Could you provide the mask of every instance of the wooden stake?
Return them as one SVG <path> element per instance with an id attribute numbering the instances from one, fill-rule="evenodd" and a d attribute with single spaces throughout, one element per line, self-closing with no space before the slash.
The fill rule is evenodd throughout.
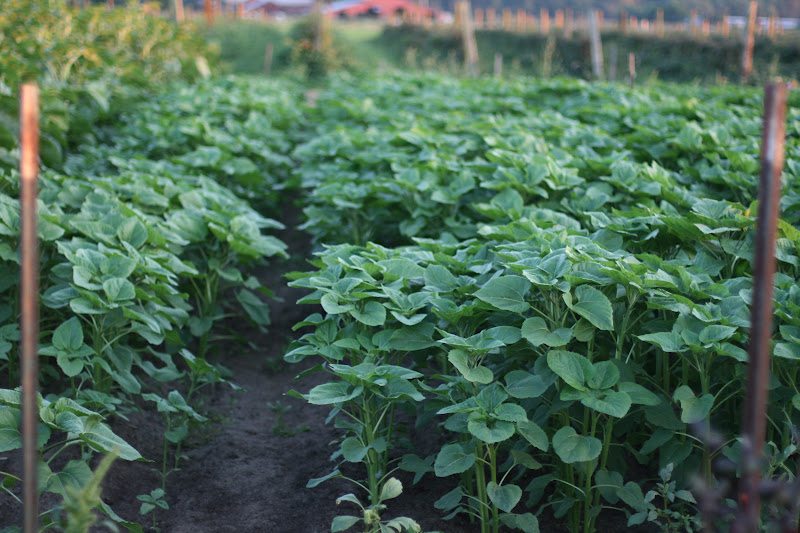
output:
<path id="1" fill-rule="evenodd" d="M 664 12 L 663 8 L 657 8 L 656 21 L 655 23 L 656 27 L 656 32 L 658 36 L 663 38 L 665 33 Z"/>
<path id="2" fill-rule="evenodd" d="M 753 283 L 751 313 L 750 340 L 748 348 L 748 374 L 742 426 L 742 475 L 740 481 L 740 511 L 731 531 L 738 533 L 758 531 L 760 522 L 761 474 L 764 464 L 763 449 L 767 419 L 766 413 L 769 388 L 773 305 L 777 224 L 780 206 L 781 178 L 784 162 L 785 123 L 788 87 L 784 82 L 772 82 L 765 87 L 763 132 L 760 157 L 761 165 L 758 194 L 758 207 L 753 256 Z"/>
<path id="3" fill-rule="evenodd" d="M 175 21 L 180 24 L 185 20 L 185 17 L 183 0 L 174 0 L 174 7 Z"/>
<path id="4" fill-rule="evenodd" d="M 549 33 L 550 29 L 550 19 L 549 10 L 545 8 L 540 8 L 540 31 L 543 33 Z"/>
<path id="5" fill-rule="evenodd" d="M 503 69 L 503 58 L 502 53 L 496 52 L 494 56 L 493 72 L 495 77 L 501 77 Z"/>
<path id="6" fill-rule="evenodd" d="M 264 72 L 266 76 L 270 76 L 271 72 L 271 68 L 273 61 L 273 43 L 269 42 L 265 45 L 264 66 Z"/>
<path id="7" fill-rule="evenodd" d="M 456 8 L 460 13 L 462 40 L 463 50 L 464 54 L 465 68 L 469 76 L 477 76 L 479 68 L 479 60 L 476 40 L 471 18 L 471 9 L 469 0 L 459 0 Z"/>
<path id="8" fill-rule="evenodd" d="M 521 32 L 525 32 L 527 25 L 527 15 L 526 11 L 522 8 L 518 8 L 516 15 L 516 31 Z"/>
<path id="9" fill-rule="evenodd" d="M 590 10 L 588 15 L 589 21 L 590 45 L 591 60 L 593 77 L 598 80 L 603 79 L 603 58 L 602 45 L 599 28 L 599 14 L 598 10 Z"/>
<path id="10" fill-rule="evenodd" d="M 635 83 L 636 75 L 636 64 L 635 55 L 633 52 L 629 52 L 628 57 L 628 64 L 629 84 L 632 89 Z"/>
<path id="11" fill-rule="evenodd" d="M 24 533 L 34 533 L 38 531 L 38 514 L 39 510 L 37 477 L 38 465 L 37 428 L 39 418 L 37 400 L 38 374 L 38 264 L 37 215 L 36 211 L 37 195 L 39 132 L 39 92 L 36 84 L 22 84 L 20 92 L 20 222 L 21 227 L 20 240 L 21 269 L 20 276 L 20 328 L 22 407 L 24 528 Z"/>
<path id="12" fill-rule="evenodd" d="M 742 81 L 746 83 L 749 79 L 752 73 L 753 63 L 753 52 L 755 41 L 755 34 L 757 22 L 757 11 L 758 5 L 756 0 L 751 0 L 749 6 L 746 38 L 743 52 L 742 67 Z"/>
<path id="13" fill-rule="evenodd" d="M 508 8 L 504 8 L 502 12 L 502 26 L 504 31 L 510 31 L 513 29 L 512 16 L 512 11 Z"/>
<path id="14" fill-rule="evenodd" d="M 564 37 L 568 39 L 572 37 L 572 33 L 574 28 L 574 14 L 572 8 L 567 8 L 566 11 L 565 16 L 564 33 Z"/>
<path id="15" fill-rule="evenodd" d="M 554 24 L 555 28 L 560 30 L 564 28 L 565 19 L 564 10 L 562 9 L 556 9 L 554 17 Z"/>
<path id="16" fill-rule="evenodd" d="M 474 24 L 476 29 L 482 29 L 484 26 L 484 13 L 483 9 L 479 8 L 475 8 L 474 13 Z"/>
<path id="17" fill-rule="evenodd" d="M 204 0 L 204 11 L 207 25 L 213 25 L 214 21 L 214 14 L 212 0 Z"/>

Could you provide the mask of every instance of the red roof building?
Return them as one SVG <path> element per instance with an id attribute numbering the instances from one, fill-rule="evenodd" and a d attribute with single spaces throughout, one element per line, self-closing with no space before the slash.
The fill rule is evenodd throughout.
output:
<path id="1" fill-rule="evenodd" d="M 326 13 L 341 18 L 379 18 L 383 19 L 408 18 L 415 20 L 429 19 L 434 20 L 439 19 L 443 13 L 438 10 L 422 6 L 408 0 L 343 0 L 331 3 L 326 9 Z"/>

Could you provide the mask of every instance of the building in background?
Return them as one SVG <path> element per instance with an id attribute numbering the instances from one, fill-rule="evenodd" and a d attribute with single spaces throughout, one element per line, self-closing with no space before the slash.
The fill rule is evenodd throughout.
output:
<path id="1" fill-rule="evenodd" d="M 412 20 L 439 20 L 445 15 L 442 11 L 428 7 L 406 0 L 340 0 L 329 4 L 326 8 L 326 13 L 339 18 L 371 18 L 389 20 L 401 20 L 408 17 Z"/>

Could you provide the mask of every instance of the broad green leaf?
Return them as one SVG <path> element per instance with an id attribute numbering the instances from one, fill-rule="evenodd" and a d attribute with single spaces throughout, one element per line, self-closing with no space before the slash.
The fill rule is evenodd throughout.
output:
<path id="1" fill-rule="evenodd" d="M 580 390 L 586 390 L 586 383 L 592 372 L 592 366 L 588 359 L 583 356 L 573 352 L 560 350 L 551 350 L 547 355 L 547 361 L 548 367 L 566 383 L 575 389 Z"/>
<path id="2" fill-rule="evenodd" d="M 637 336 L 639 339 L 643 341 L 658 345 L 664 352 L 671 353 L 675 353 L 683 351 L 685 349 L 685 345 L 681 336 L 673 332 L 660 332 Z"/>
<path id="3" fill-rule="evenodd" d="M 566 345 L 571 340 L 572 334 L 572 330 L 567 328 L 560 328 L 550 332 L 543 318 L 539 317 L 533 317 L 525 320 L 521 328 L 522 336 L 532 344 L 537 347 L 544 345 L 551 347 L 558 347 Z"/>
<path id="4" fill-rule="evenodd" d="M 623 418 L 628 412 L 632 403 L 630 398 L 625 392 L 607 391 L 600 394 L 599 397 L 592 396 L 588 396 L 581 399 L 581 403 L 587 407 L 601 413 L 618 418 Z"/>
<path id="5" fill-rule="evenodd" d="M 53 334 L 52 344 L 58 351 L 66 352 L 77 351 L 82 347 L 84 340 L 84 336 L 80 322 L 77 317 L 72 317 L 57 327 Z"/>
<path id="6" fill-rule="evenodd" d="M 602 442 L 595 437 L 578 435 L 576 431 L 570 426 L 565 426 L 558 430 L 553 437 L 552 442 L 554 450 L 561 460 L 568 464 L 591 461 L 599 457 L 602 447 Z"/>
<path id="7" fill-rule="evenodd" d="M 681 403 L 681 421 L 688 424 L 692 424 L 707 419 L 714 403 L 714 397 L 710 394 L 704 394 L 697 398 L 689 386 L 683 385 L 676 389 L 673 395 L 673 399 Z"/>
<path id="8" fill-rule="evenodd" d="M 370 448 L 365 447 L 357 438 L 352 436 L 346 438 L 342 441 L 341 448 L 342 455 L 346 461 L 356 463 L 361 462 L 367 454 Z"/>
<path id="9" fill-rule="evenodd" d="M 468 431 L 478 439 L 487 444 L 492 444 L 505 441 L 512 437 L 515 431 L 515 427 L 513 423 L 497 420 L 490 421 L 482 418 L 471 418 L 468 422 Z"/>
<path id="10" fill-rule="evenodd" d="M 542 428 L 532 421 L 527 420 L 518 422 L 516 427 L 519 434 L 534 447 L 546 452 L 549 447 L 548 437 Z"/>
<path id="11" fill-rule="evenodd" d="M 306 396 L 308 402 L 315 405 L 327 405 L 346 402 L 359 396 L 363 390 L 363 386 L 357 386 L 353 387 L 349 384 L 345 382 L 333 382 L 319 385 L 313 388 Z"/>
<path id="12" fill-rule="evenodd" d="M 385 482 L 381 489 L 380 497 L 380 501 L 384 501 L 398 497 L 402 493 L 403 487 L 401 482 L 397 478 L 392 477 Z"/>
<path id="13" fill-rule="evenodd" d="M 709 344 L 728 339 L 736 332 L 737 328 L 735 327 L 715 324 L 706 327 L 699 332 L 699 341 L 704 344 Z"/>
<path id="14" fill-rule="evenodd" d="M 345 531 L 356 525 L 357 523 L 361 521 L 361 518 L 355 516 L 341 515 L 334 518 L 331 524 L 331 533 L 337 533 Z"/>
<path id="15" fill-rule="evenodd" d="M 542 395 L 550 386 L 539 376 L 522 370 L 514 370 L 505 375 L 505 390 L 511 396 L 519 399 L 536 398 Z"/>
<path id="16" fill-rule="evenodd" d="M 499 485 L 493 481 L 488 483 L 486 488 L 487 494 L 491 502 L 499 509 L 505 512 L 511 512 L 515 506 L 519 503 L 522 494 L 522 490 L 519 486 L 512 484 Z"/>
<path id="17" fill-rule="evenodd" d="M 103 282 L 103 290 L 109 302 L 122 302 L 132 300 L 135 296 L 135 290 L 133 284 L 127 280 L 122 278 L 111 278 Z"/>
<path id="18" fill-rule="evenodd" d="M 508 528 L 522 531 L 524 533 L 539 533 L 540 531 L 537 517 L 531 513 L 526 513 L 522 514 L 504 514 L 500 515 L 500 519 L 503 525 Z"/>
<path id="19" fill-rule="evenodd" d="M 575 290 L 575 294 L 577 298 L 577 302 L 572 304 L 572 310 L 587 320 L 600 330 L 613 331 L 613 313 L 610 301 L 602 292 L 589 285 L 580 285 Z"/>
<path id="20" fill-rule="evenodd" d="M 499 309 L 519 313 L 526 311 L 530 305 L 524 300 L 530 287 L 530 282 L 521 276 L 511 275 L 506 275 L 494 278 L 490 280 L 482 287 L 474 293 L 477 298 Z"/>
<path id="21" fill-rule="evenodd" d="M 437 455 L 434 465 L 434 471 L 437 477 L 446 477 L 455 474 L 459 474 L 464 472 L 471 468 L 475 463 L 476 459 L 474 453 L 467 451 L 459 444 L 448 444 L 443 446 Z"/>
<path id="22" fill-rule="evenodd" d="M 368 326 L 380 326 L 384 324 L 386 319 L 386 308 L 378 302 L 370 301 L 362 306 L 357 304 L 350 310 L 350 314 L 358 321 Z"/>
<path id="23" fill-rule="evenodd" d="M 473 383 L 486 384 L 491 383 L 494 378 L 492 371 L 487 367 L 480 365 L 472 368 L 469 363 L 469 355 L 465 352 L 461 350 L 451 350 L 448 355 L 448 360 L 459 372 L 466 380 Z"/>

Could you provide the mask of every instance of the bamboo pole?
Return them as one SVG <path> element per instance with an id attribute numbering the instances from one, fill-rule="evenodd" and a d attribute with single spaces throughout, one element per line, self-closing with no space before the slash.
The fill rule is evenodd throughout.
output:
<path id="1" fill-rule="evenodd" d="M 748 15 L 747 30 L 743 53 L 742 66 L 742 81 L 746 83 L 749 79 L 752 73 L 753 63 L 753 50 L 755 42 L 755 34 L 757 22 L 757 13 L 758 5 L 756 0 L 751 0 L 749 6 Z"/>
<path id="2" fill-rule="evenodd" d="M 758 531 L 762 488 L 761 471 L 764 466 L 763 447 L 766 429 L 770 365 L 770 348 L 772 324 L 777 224 L 780 200 L 781 178 L 784 162 L 785 123 L 788 87 L 784 82 L 772 82 L 765 87 L 763 132 L 760 157 L 761 165 L 759 182 L 758 207 L 753 258 L 753 280 L 750 339 L 748 350 L 748 374 L 742 426 L 743 438 L 740 489 L 740 510 L 731 530 L 737 533 Z"/>
<path id="3" fill-rule="evenodd" d="M 39 419 L 37 401 L 38 373 L 38 268 L 37 215 L 36 211 L 37 193 L 39 134 L 39 92 L 36 84 L 22 84 L 20 92 L 20 222 L 21 227 L 20 240 L 21 271 L 20 276 L 20 328 L 22 407 L 24 528 L 24 533 L 35 533 L 38 529 L 38 492 L 37 475 L 38 467 L 37 428 Z"/>

